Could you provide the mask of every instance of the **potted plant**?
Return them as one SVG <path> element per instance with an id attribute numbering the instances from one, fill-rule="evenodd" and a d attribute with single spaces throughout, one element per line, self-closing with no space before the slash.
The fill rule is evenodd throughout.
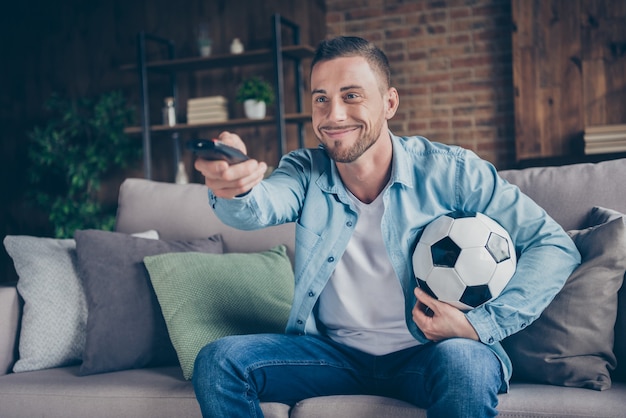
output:
<path id="1" fill-rule="evenodd" d="M 100 184 L 113 169 L 126 167 L 130 162 L 138 161 L 141 154 L 140 142 L 126 136 L 122 130 L 132 122 L 134 111 L 126 105 L 125 100 L 119 91 L 104 94 L 95 100 L 87 99 L 69 100 L 53 95 L 44 105 L 50 116 L 45 125 L 34 128 L 29 135 L 31 141 L 28 152 L 30 181 L 31 185 L 28 192 L 29 199 L 46 211 L 57 238 L 72 237 L 75 230 L 89 228 L 111 230 L 114 226 L 116 206 L 102 204 L 99 198 Z"/>
<path id="2" fill-rule="evenodd" d="M 275 97 L 272 85 L 266 81 L 259 77 L 255 76 L 250 78 L 244 79 L 237 91 L 236 100 L 244 104 L 244 112 L 249 119 L 263 119 L 266 114 L 266 105 L 273 103 Z"/>

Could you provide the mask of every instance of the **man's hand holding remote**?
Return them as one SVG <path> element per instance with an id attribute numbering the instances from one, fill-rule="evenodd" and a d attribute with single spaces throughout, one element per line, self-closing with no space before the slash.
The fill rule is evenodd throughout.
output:
<path id="1" fill-rule="evenodd" d="M 194 166 L 205 178 L 205 185 L 212 190 L 215 196 L 230 199 L 246 193 L 262 181 L 267 169 L 266 163 L 251 159 L 237 164 L 231 165 L 224 161 L 208 161 L 197 157 Z M 235 148 L 246 154 L 246 147 L 244 143 L 238 135 L 228 132 L 222 132 L 217 139 L 225 144 Z"/>

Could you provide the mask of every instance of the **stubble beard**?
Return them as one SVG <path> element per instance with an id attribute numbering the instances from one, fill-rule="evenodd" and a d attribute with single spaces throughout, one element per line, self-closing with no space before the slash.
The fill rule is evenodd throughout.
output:
<path id="1" fill-rule="evenodd" d="M 372 131 L 370 135 L 361 135 L 354 144 L 354 145 L 347 149 L 343 149 L 339 147 L 328 147 L 318 134 L 318 141 L 325 146 L 324 148 L 328 156 L 337 163 L 351 163 L 355 161 L 377 142 L 382 132 L 382 123 Z"/>

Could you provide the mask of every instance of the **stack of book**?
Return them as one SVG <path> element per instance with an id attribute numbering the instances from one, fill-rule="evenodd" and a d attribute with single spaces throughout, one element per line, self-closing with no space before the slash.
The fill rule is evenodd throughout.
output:
<path id="1" fill-rule="evenodd" d="M 228 120 L 228 102 L 226 98 L 222 96 L 210 96 L 208 97 L 195 98 L 187 100 L 187 123 L 191 125 L 208 123 L 221 122 Z"/>
<path id="2" fill-rule="evenodd" d="M 600 154 L 609 153 L 626 152 L 626 124 L 619 124 L 617 125 L 611 125 L 591 126 L 586 128 L 584 134 L 584 144 L 585 154 Z"/>

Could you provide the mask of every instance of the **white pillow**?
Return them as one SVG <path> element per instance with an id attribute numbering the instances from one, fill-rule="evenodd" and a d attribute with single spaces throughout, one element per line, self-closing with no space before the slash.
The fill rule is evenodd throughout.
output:
<path id="1" fill-rule="evenodd" d="M 18 277 L 17 290 L 24 302 L 19 343 L 19 358 L 13 368 L 13 372 L 23 372 L 65 366 L 80 363 L 85 342 L 87 314 L 86 298 L 82 283 L 78 276 L 76 265 L 76 242 L 72 239 L 58 239 L 27 236 L 6 236 L 3 243 L 14 264 Z M 158 233 L 153 230 L 135 235 L 145 238 L 158 239 Z"/>

